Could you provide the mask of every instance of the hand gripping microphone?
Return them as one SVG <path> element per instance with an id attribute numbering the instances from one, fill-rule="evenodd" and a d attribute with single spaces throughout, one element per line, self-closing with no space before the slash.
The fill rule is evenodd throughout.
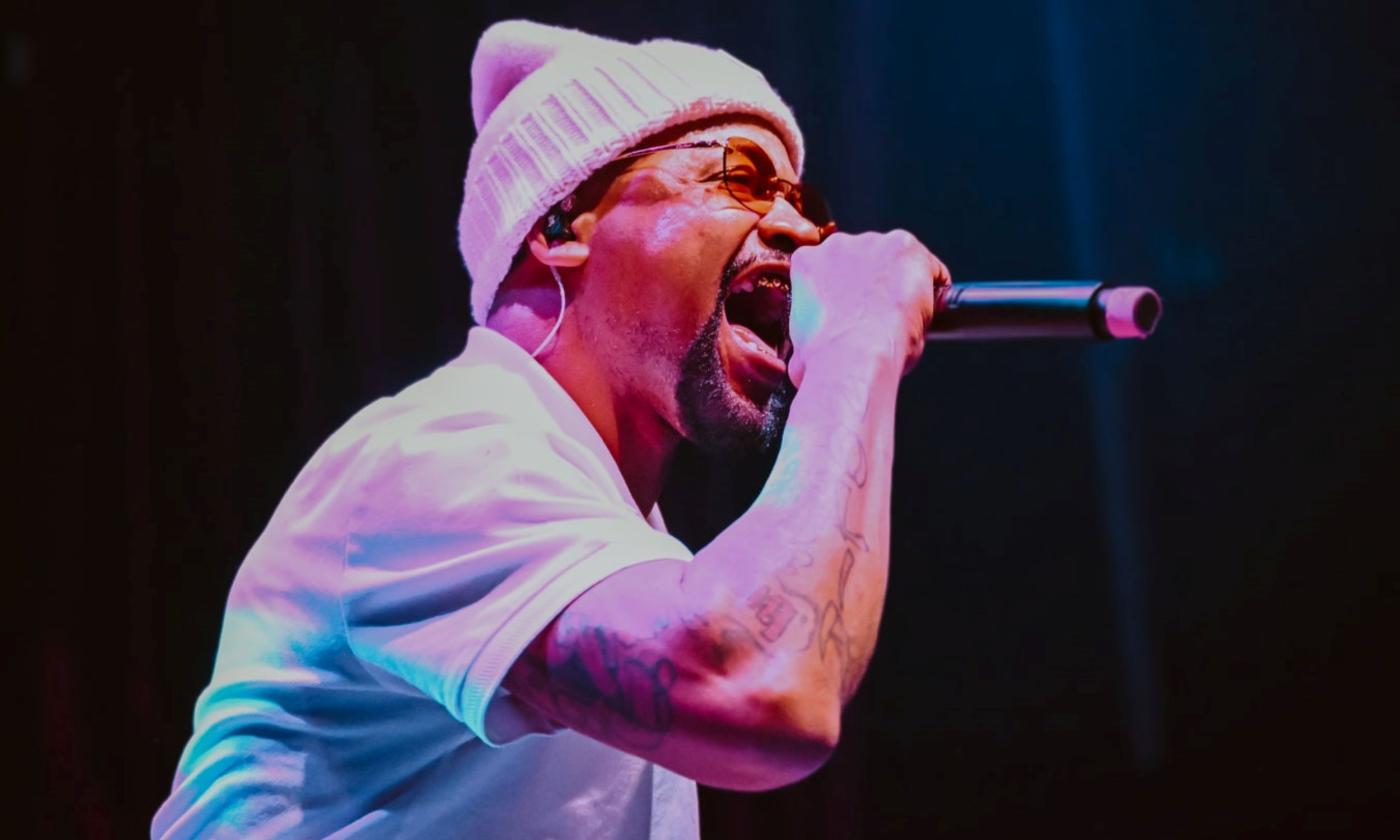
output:
<path id="1" fill-rule="evenodd" d="M 955 284 L 936 288 L 936 311 L 927 341 L 1044 339 L 1049 338 L 1144 339 L 1154 331 L 1162 310 L 1161 298 L 1150 288 L 1138 286 L 1110 287 L 1096 281 L 1010 281 Z"/>

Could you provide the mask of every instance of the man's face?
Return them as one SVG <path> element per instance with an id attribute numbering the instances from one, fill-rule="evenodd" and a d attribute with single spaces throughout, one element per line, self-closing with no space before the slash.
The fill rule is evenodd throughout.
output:
<path id="1" fill-rule="evenodd" d="M 763 216 L 735 201 L 722 181 L 723 148 L 661 151 L 626 163 L 594 208 L 598 218 L 589 243 L 590 252 L 573 309 L 596 356 L 606 364 L 616 399 L 659 416 L 682 436 L 708 451 L 772 444 L 780 432 L 793 391 L 785 372 L 788 261 L 794 248 L 820 242 L 819 230 L 781 199 Z M 779 137 L 760 123 L 738 122 L 709 126 L 680 135 L 670 134 L 642 146 L 744 137 L 758 143 L 769 155 L 781 179 L 798 180 Z"/>

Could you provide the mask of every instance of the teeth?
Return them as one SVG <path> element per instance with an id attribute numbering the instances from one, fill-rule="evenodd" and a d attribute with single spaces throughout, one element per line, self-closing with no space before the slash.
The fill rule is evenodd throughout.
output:
<path id="1" fill-rule="evenodd" d="M 736 294 L 752 292 L 757 288 L 776 289 L 786 291 L 791 287 L 787 278 L 781 275 L 773 274 L 761 274 L 759 275 L 749 275 L 734 283 L 729 292 Z"/>

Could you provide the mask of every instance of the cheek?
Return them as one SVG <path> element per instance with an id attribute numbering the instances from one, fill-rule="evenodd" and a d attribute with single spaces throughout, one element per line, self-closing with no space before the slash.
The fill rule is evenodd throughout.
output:
<path id="1" fill-rule="evenodd" d="M 722 272 L 742 239 L 742 235 L 729 235 L 726 229 L 716 224 L 712 213 L 683 205 L 659 209 L 620 227 L 622 234 L 606 243 L 618 269 L 627 275 L 616 285 L 619 290 L 626 289 L 626 304 L 645 311 L 650 319 L 676 329 L 694 330 L 712 313 Z"/>
<path id="2" fill-rule="evenodd" d="M 701 226 L 693 209 L 689 207 L 671 207 L 657 214 L 648 231 L 652 254 L 656 257 L 699 250 Z"/>

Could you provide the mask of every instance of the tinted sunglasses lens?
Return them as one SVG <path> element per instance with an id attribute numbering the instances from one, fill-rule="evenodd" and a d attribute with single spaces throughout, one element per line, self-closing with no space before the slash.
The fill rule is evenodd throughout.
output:
<path id="1" fill-rule="evenodd" d="M 828 204 L 824 197 L 815 189 L 809 185 L 803 183 L 794 194 L 794 206 L 801 214 L 819 228 L 824 228 L 823 233 L 829 233 L 826 229 L 829 225 L 834 231 L 834 221 Z"/>
<path id="2" fill-rule="evenodd" d="M 774 165 L 760 145 L 745 138 L 737 137 L 728 139 L 725 148 L 725 182 L 730 194 L 741 204 L 759 214 L 769 213 L 780 188 Z M 828 204 L 816 190 L 805 184 L 784 193 L 800 214 L 823 230 L 824 235 L 834 228 Z"/>
<path id="3" fill-rule="evenodd" d="M 758 144 L 743 138 L 731 138 L 725 145 L 724 173 L 726 186 L 734 198 L 746 207 L 760 213 L 765 213 L 771 208 L 773 200 L 773 182 L 775 171 L 770 159 Z"/>

